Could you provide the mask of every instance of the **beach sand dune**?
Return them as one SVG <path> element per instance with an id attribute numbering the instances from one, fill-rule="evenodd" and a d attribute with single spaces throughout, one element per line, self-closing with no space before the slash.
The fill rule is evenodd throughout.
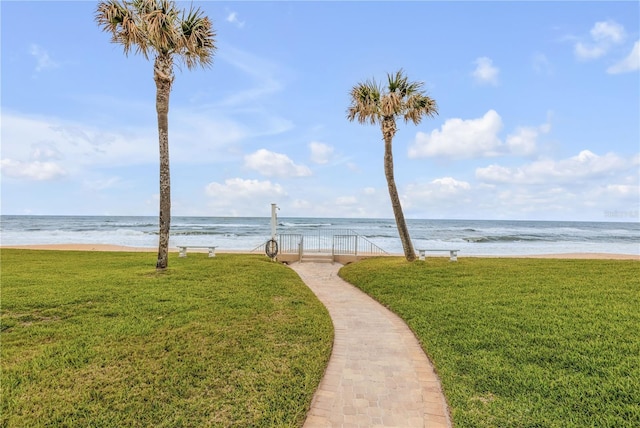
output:
<path id="1" fill-rule="evenodd" d="M 1 246 L 0 248 L 28 249 L 37 250 L 60 250 L 83 251 L 111 251 L 134 252 L 153 252 L 157 251 L 157 248 L 147 247 L 133 247 L 113 245 L 103 244 L 38 244 L 36 245 L 21 245 Z M 170 249 L 172 252 L 174 249 Z"/>

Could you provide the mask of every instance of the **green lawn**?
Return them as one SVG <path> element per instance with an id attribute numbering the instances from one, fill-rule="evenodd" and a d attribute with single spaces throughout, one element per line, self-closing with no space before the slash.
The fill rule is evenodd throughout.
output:
<path id="1" fill-rule="evenodd" d="M 263 256 L 223 254 L 211 259 L 205 254 L 191 254 L 186 259 L 171 255 L 169 271 L 160 275 L 155 272 L 155 253 L 130 253 L 38 251 L 4 249 L 1 253 L 2 308 L 1 323 L 1 427 L 227 427 L 293 427 L 302 425 L 314 392 L 322 376 L 331 351 L 333 328 L 326 310 L 292 270 Z"/>
<path id="2" fill-rule="evenodd" d="M 457 427 L 640 427 L 640 261 L 461 258 L 456 264 L 444 258 L 430 258 L 425 262 L 406 263 L 402 258 L 370 259 L 342 267 L 340 275 L 377 299 L 402 317 L 414 331 L 436 366 Z"/>

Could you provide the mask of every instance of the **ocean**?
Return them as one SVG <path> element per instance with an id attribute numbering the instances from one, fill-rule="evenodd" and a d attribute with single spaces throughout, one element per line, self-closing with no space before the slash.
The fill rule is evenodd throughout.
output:
<path id="1" fill-rule="evenodd" d="M 571 253 L 584 252 L 640 255 L 640 222 L 507 221 L 503 220 L 428 220 L 408 219 L 407 223 L 415 248 L 452 248 L 460 250 L 460 255 L 525 255 Z M 158 217 L 136 216 L 27 216 L 1 215 L 0 220 L 0 245 L 73 244 L 105 244 L 155 248 L 158 242 Z M 271 238 L 271 219 L 267 217 L 177 217 L 172 217 L 170 246 L 185 245 L 217 245 L 219 250 L 252 251 Z M 298 218 L 278 218 L 276 234 L 291 234 L 316 235 L 326 232 L 350 230 L 366 238 L 382 249 L 393 254 L 402 254 L 402 249 L 394 219 Z"/>

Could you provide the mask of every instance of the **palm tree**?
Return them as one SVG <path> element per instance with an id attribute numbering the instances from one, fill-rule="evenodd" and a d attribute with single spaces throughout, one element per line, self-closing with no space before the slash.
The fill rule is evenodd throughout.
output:
<path id="1" fill-rule="evenodd" d="M 409 82 L 402 69 L 393 74 L 387 74 L 388 83 L 386 87 L 382 87 L 372 80 L 356 84 L 351 91 L 351 104 L 347 112 L 347 118 L 351 121 L 356 120 L 360 123 L 380 124 L 385 145 L 384 158 L 384 168 L 391 202 L 400 238 L 407 261 L 414 261 L 416 257 L 406 224 L 395 182 L 392 149 L 392 141 L 397 131 L 396 118 L 404 117 L 405 123 L 410 121 L 417 125 L 425 115 L 431 117 L 437 114 L 437 106 L 435 100 L 425 95 L 422 90 L 423 82 Z"/>
<path id="2" fill-rule="evenodd" d="M 132 47 L 147 59 L 154 54 L 154 80 L 156 84 L 156 105 L 159 143 L 160 167 L 159 245 L 156 270 L 164 270 L 168 265 L 168 250 L 171 214 L 170 175 L 169 161 L 168 122 L 169 98 L 174 77 L 173 71 L 174 55 L 191 70 L 197 66 L 211 66 L 215 49 L 215 34 L 210 21 L 198 8 L 180 12 L 172 0 L 109 0 L 100 2 L 97 7 L 95 18 L 100 28 L 112 35 L 111 42 L 123 45 L 125 55 L 128 55 Z"/>

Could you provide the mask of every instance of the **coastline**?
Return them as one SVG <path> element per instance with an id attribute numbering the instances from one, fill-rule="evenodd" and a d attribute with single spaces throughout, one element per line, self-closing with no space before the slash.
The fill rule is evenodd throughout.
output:
<path id="1" fill-rule="evenodd" d="M 156 252 L 158 248 L 150 247 L 134 247 L 104 244 L 41 244 L 39 245 L 0 245 L 0 250 L 5 249 L 53 250 L 80 251 L 101 251 L 134 252 Z M 554 254 L 518 255 L 470 255 L 466 257 L 510 258 L 544 258 L 567 259 L 599 259 L 622 260 L 636 260 L 640 261 L 640 255 L 628 254 L 598 253 L 558 253 Z M 216 249 L 216 253 L 233 253 L 256 254 L 249 251 L 234 250 Z M 169 252 L 178 252 L 178 249 L 169 247 Z M 390 254 L 394 256 L 400 256 L 403 254 Z M 465 255 L 459 255 L 459 257 L 465 257 Z M 198 250 L 191 250 L 197 253 Z M 206 252 L 206 250 L 200 250 Z"/>

